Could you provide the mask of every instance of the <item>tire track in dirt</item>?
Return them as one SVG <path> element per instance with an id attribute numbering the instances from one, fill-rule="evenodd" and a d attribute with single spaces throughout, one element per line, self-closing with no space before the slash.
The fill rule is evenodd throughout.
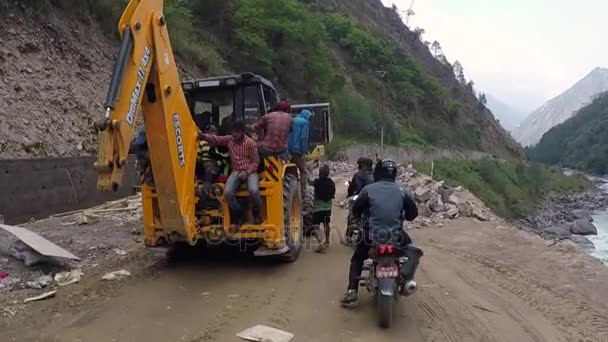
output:
<path id="1" fill-rule="evenodd" d="M 608 341 L 608 318 L 594 311 L 590 304 L 578 302 L 554 290 L 548 285 L 530 278 L 514 268 L 499 261 L 482 256 L 459 252 L 446 248 L 436 247 L 455 256 L 465 263 L 475 263 L 483 267 L 475 267 L 479 272 L 503 289 L 515 295 L 523 301 L 540 312 L 548 319 L 554 322 L 557 327 L 569 336 L 569 341 Z M 559 311 L 555 307 L 560 307 Z M 566 317 L 564 313 L 569 313 Z"/>

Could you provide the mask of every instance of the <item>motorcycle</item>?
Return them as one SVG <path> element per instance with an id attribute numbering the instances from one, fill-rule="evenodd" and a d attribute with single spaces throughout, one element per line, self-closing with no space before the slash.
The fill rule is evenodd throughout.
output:
<path id="1" fill-rule="evenodd" d="M 345 240 L 344 244 L 351 246 L 356 246 L 356 244 L 359 240 L 361 236 L 360 221 L 354 217 L 352 210 L 354 204 L 358 197 L 358 195 L 354 195 L 346 198 L 344 202 L 344 206 L 348 211 L 347 222 L 345 236 Z M 350 181 L 346 181 L 345 185 L 348 187 L 350 185 Z"/>
<path id="2" fill-rule="evenodd" d="M 379 316 L 379 325 L 383 328 L 390 328 L 392 321 L 394 308 L 401 295 L 412 295 L 416 290 L 416 283 L 412 281 L 405 282 L 401 275 L 400 271 L 404 265 L 408 260 L 402 248 L 393 244 L 376 244 L 370 250 L 369 254 L 370 258 L 365 261 L 364 267 L 364 271 L 367 271 L 367 275 L 362 276 L 360 280 L 360 286 L 366 288 L 371 294 Z"/>

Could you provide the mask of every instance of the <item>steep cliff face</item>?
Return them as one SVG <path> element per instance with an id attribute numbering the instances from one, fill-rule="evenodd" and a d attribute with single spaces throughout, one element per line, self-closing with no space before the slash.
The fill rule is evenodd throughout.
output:
<path id="1" fill-rule="evenodd" d="M 46 14 L 44 23 L 37 20 L 33 12 L 24 8 L 11 6 L 0 10 L 0 33 L 2 37 L 0 54 L 0 158 L 20 158 L 87 154 L 94 150 L 93 120 L 102 114 L 102 100 L 110 74 L 116 44 L 93 25 L 65 25 L 69 22 L 62 12 L 53 11 Z"/>
<path id="2" fill-rule="evenodd" d="M 547 102 L 528 116 L 514 132 L 515 138 L 525 146 L 534 145 L 539 142 L 542 136 L 553 127 L 565 121 L 574 115 L 578 110 L 587 105 L 599 94 L 608 90 L 608 69 L 598 67 L 593 70 L 586 76 L 563 93 Z"/>

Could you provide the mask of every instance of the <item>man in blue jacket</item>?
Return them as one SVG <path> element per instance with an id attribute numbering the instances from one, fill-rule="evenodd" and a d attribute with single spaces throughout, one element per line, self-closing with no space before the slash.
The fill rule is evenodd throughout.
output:
<path id="1" fill-rule="evenodd" d="M 291 131 L 288 142 L 288 148 L 294 162 L 299 168 L 301 180 L 301 185 L 303 193 L 306 191 L 308 180 L 306 164 L 304 157 L 308 151 L 309 132 L 310 120 L 313 114 L 310 110 L 304 109 L 300 113 L 293 121 L 292 131 Z"/>

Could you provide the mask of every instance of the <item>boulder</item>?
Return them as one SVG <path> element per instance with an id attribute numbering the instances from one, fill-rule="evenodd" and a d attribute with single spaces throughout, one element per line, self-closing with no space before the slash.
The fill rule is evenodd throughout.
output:
<path id="1" fill-rule="evenodd" d="M 489 221 L 488 217 L 484 215 L 484 214 L 480 209 L 476 208 L 475 207 L 472 211 L 472 216 L 480 221 Z"/>
<path id="2" fill-rule="evenodd" d="M 461 216 L 466 217 L 473 217 L 473 207 L 470 202 L 463 202 L 461 203 L 456 204 L 456 205 L 459 210 Z"/>
<path id="3" fill-rule="evenodd" d="M 557 238 L 566 238 L 571 236 L 571 232 L 569 226 L 565 226 L 561 225 L 563 226 L 552 226 L 541 229 L 543 230 L 543 236 L 546 238 L 556 239 Z"/>
<path id="4" fill-rule="evenodd" d="M 460 204 L 461 201 L 460 200 L 456 195 L 453 194 L 448 197 L 447 201 L 443 201 L 450 204 L 456 205 Z"/>
<path id="5" fill-rule="evenodd" d="M 449 202 L 449 198 L 453 193 L 454 191 L 451 189 L 445 186 L 441 186 L 437 191 L 441 196 L 443 202 L 447 203 Z"/>
<path id="6" fill-rule="evenodd" d="M 429 207 L 426 204 L 422 203 L 417 205 L 419 217 L 430 217 L 431 213 L 431 211 Z"/>
<path id="7" fill-rule="evenodd" d="M 573 210 L 572 213 L 572 217 L 573 215 L 576 220 L 581 219 L 586 220 L 590 222 L 593 222 L 593 219 L 591 215 L 591 212 L 587 210 Z"/>
<path id="8" fill-rule="evenodd" d="M 595 247 L 592 241 L 591 241 L 587 238 L 583 236 L 577 235 L 572 235 L 570 238 L 571 241 L 575 243 L 579 246 L 584 249 L 592 250 L 596 248 Z"/>
<path id="9" fill-rule="evenodd" d="M 446 214 L 448 218 L 457 218 L 460 212 L 457 206 L 453 204 L 445 204 L 444 207 L 445 214 Z"/>
<path id="10" fill-rule="evenodd" d="M 420 187 L 415 190 L 415 194 L 416 200 L 417 201 L 421 203 L 425 203 L 430 200 L 433 194 L 432 193 L 431 189 L 427 187 Z"/>
<path id="11" fill-rule="evenodd" d="M 585 219 L 579 219 L 571 223 L 570 228 L 572 234 L 581 235 L 597 235 L 597 229 L 592 223 Z"/>
<path id="12" fill-rule="evenodd" d="M 429 207 L 432 211 L 436 213 L 443 212 L 444 210 L 444 204 L 442 200 L 441 201 L 441 196 L 437 194 L 433 194 L 431 198 L 428 203 Z"/>

